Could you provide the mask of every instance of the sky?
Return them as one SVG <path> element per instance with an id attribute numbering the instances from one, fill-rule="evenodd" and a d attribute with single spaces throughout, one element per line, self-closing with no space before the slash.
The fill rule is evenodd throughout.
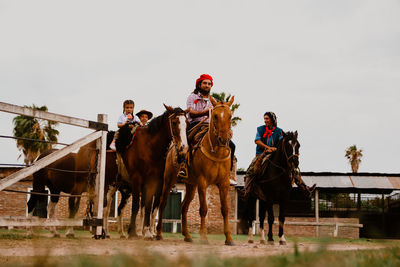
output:
<path id="1" fill-rule="evenodd" d="M 163 104 L 185 108 L 187 96 L 193 91 L 196 79 L 205 72 L 214 77 L 213 92 L 231 93 L 240 106 L 235 114 L 243 120 L 233 129 L 239 168 L 247 168 L 255 154 L 254 138 L 257 126 L 263 125 L 263 114 L 267 111 L 276 112 L 279 127 L 287 131 L 298 131 L 300 144 L 300 167 L 302 171 L 350 172 L 351 168 L 344 156 L 346 148 L 354 144 L 364 150 L 359 172 L 400 173 L 400 107 L 400 1 L 371 1 L 367 0 L 325 1 L 214 0 L 210 1 L 97 1 L 8 1 L 0 0 L 0 102 L 18 105 L 46 105 L 50 112 L 90 120 L 97 120 L 97 114 L 107 114 L 111 131 L 117 129 L 117 119 L 122 113 L 122 102 L 126 99 L 134 99 L 135 110 L 148 109 L 157 117 L 165 111 Z M 0 163 L 22 163 L 14 140 L 0 138 Z M 59 124 L 59 142 L 71 143 L 92 131 L 86 129 Z M 12 119 L 17 115 L 0 112 L 0 135 L 12 135 Z"/>

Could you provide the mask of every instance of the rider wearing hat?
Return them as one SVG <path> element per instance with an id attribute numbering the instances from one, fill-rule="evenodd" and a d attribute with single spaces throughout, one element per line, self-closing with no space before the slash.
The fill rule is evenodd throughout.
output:
<path id="1" fill-rule="evenodd" d="M 140 110 L 137 114 L 136 112 L 136 116 L 138 116 L 140 121 L 140 125 L 143 126 L 147 125 L 149 120 L 153 117 L 153 115 L 150 111 L 144 110 Z"/>

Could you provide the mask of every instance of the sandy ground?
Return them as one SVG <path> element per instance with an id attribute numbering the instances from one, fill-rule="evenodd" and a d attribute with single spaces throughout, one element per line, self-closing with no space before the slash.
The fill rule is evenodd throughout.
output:
<path id="1" fill-rule="evenodd" d="M 123 240 L 116 238 L 101 240 L 95 240 L 87 236 L 71 239 L 62 237 L 60 238 L 42 238 L 25 239 L 23 238 L 14 240 L 4 238 L 0 239 L 0 257 L 25 256 L 57 256 L 80 255 L 111 255 L 121 253 L 132 255 L 140 255 L 144 253 L 152 253 L 156 252 L 168 257 L 175 257 L 183 255 L 190 257 L 212 254 L 221 257 L 244 256 L 242 257 L 259 256 L 265 256 L 292 253 L 294 252 L 294 243 L 289 241 L 287 245 L 281 245 L 277 242 L 273 245 L 256 243 L 250 244 L 245 241 L 235 241 L 234 246 L 225 246 L 223 240 L 210 240 L 208 244 L 201 244 L 198 239 L 191 243 L 184 242 L 182 239 L 172 237 L 159 241 L 129 240 Z M 338 251 L 349 250 L 355 250 L 378 249 L 393 245 L 393 241 L 389 244 L 372 242 L 370 243 L 366 242 L 362 243 L 358 242 L 341 242 L 327 244 L 325 249 Z M 316 251 L 321 247 L 321 243 L 313 242 L 302 242 L 297 244 L 299 251 Z M 400 240 L 397 245 L 400 246 Z"/>

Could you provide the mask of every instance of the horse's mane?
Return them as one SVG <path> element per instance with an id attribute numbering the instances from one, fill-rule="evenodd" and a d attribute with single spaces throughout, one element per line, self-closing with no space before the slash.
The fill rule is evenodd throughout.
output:
<path id="1" fill-rule="evenodd" d="M 129 125 L 125 125 L 119 129 L 118 138 L 116 141 L 116 148 L 119 153 L 122 153 L 130 143 L 132 140 L 133 135 L 131 131 L 131 128 L 129 128 Z M 158 116 L 151 120 L 147 126 L 142 129 L 145 129 L 150 134 L 154 134 L 159 132 L 163 127 L 165 121 L 169 116 L 169 112 L 166 110 L 164 113 Z M 182 109 L 178 107 L 179 108 L 174 108 L 173 113 L 185 113 Z"/>
<path id="2" fill-rule="evenodd" d="M 151 120 L 148 125 L 148 132 L 152 134 L 161 130 L 163 126 L 164 121 L 169 117 L 169 112 L 166 110 L 163 114 Z M 177 107 L 178 108 L 174 108 L 173 112 L 174 114 L 179 113 L 184 113 L 184 112 L 181 108 Z"/>

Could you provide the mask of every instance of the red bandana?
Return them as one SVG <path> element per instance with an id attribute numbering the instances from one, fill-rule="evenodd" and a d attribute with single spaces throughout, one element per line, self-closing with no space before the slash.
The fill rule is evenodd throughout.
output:
<path id="1" fill-rule="evenodd" d="M 271 130 L 267 127 L 269 126 L 266 126 L 266 130 L 263 136 L 264 139 L 266 136 L 271 137 L 271 136 L 273 132 L 276 128 L 277 127 L 273 127 Z"/>

